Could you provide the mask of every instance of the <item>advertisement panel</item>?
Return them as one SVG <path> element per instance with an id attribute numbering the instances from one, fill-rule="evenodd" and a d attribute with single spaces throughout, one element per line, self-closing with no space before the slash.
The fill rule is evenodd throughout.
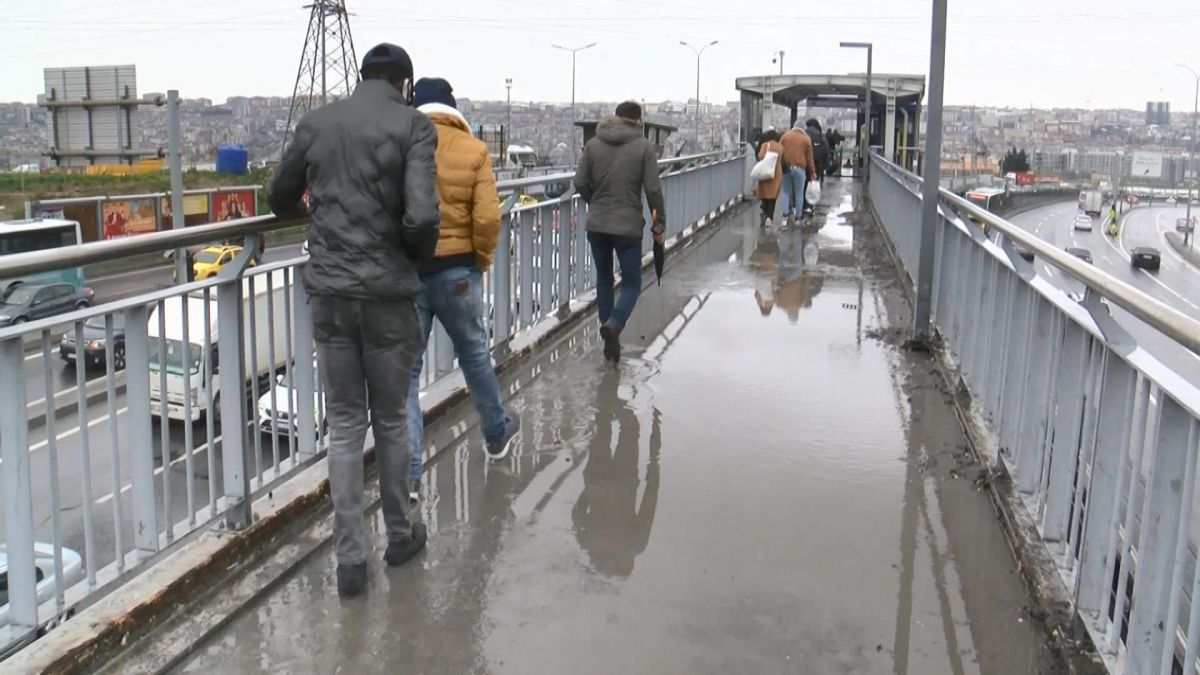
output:
<path id="1" fill-rule="evenodd" d="M 1135 178 L 1162 178 L 1162 173 L 1163 157 L 1161 153 L 1140 151 L 1133 152 L 1131 176 Z"/>
<path id="2" fill-rule="evenodd" d="M 1020 186 L 1031 185 L 1035 183 L 1035 175 L 1031 172 L 1016 172 L 1016 184 Z"/>
<path id="3" fill-rule="evenodd" d="M 102 209 L 103 235 L 105 239 L 110 239 L 141 234 L 155 231 L 157 227 L 157 206 L 155 197 L 145 199 L 119 200 L 103 202 Z"/>
<path id="4" fill-rule="evenodd" d="M 207 194 L 183 195 L 184 222 L 186 226 L 200 225 L 209 222 L 209 203 Z M 160 215 L 163 229 L 170 229 L 173 224 L 171 197 L 161 197 Z"/>
<path id="5" fill-rule="evenodd" d="M 1051 183 L 1056 184 L 1061 182 L 1062 178 L 1061 174 L 1037 174 L 1035 181 L 1038 183 Z"/>
<path id="6" fill-rule="evenodd" d="M 212 196 L 212 220 L 216 222 L 248 217 L 255 215 L 255 196 L 253 190 L 240 190 L 238 191 L 215 192 Z"/>

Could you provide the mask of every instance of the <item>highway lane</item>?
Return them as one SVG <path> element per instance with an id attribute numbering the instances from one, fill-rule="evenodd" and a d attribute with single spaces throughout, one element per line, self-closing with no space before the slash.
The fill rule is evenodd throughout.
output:
<path id="1" fill-rule="evenodd" d="M 51 386 L 54 392 L 75 392 L 77 383 L 75 368 L 58 357 L 59 336 L 62 332 L 53 332 L 51 343 L 51 359 L 49 363 L 44 362 L 40 347 L 31 347 L 33 351 L 26 356 L 24 374 L 27 402 L 34 402 L 46 397 L 43 368 L 48 366 L 51 372 Z M 173 284 L 170 267 L 142 270 L 94 279 L 85 282 L 96 291 L 97 304 L 103 304 L 137 294 L 169 287 Z M 264 262 L 273 262 L 297 257 L 301 254 L 299 244 L 266 249 L 263 258 Z M 106 377 L 105 368 L 88 368 L 85 381 Z"/>
<path id="2" fill-rule="evenodd" d="M 1174 220 L 1165 214 L 1173 209 L 1139 207 L 1127 211 L 1123 217 L 1122 231 L 1116 239 L 1103 234 L 1100 218 L 1095 218 L 1092 232 L 1074 230 L 1072 222 L 1077 212 L 1077 205 L 1072 201 L 1041 207 L 1013 217 L 1011 221 L 1061 248 L 1080 246 L 1090 250 L 1096 266 L 1113 276 L 1191 317 L 1200 320 L 1200 272 L 1184 262 L 1160 239 L 1150 229 L 1155 222 L 1170 220 L 1172 228 Z M 1147 351 L 1190 381 L 1200 386 L 1200 357 L 1185 349 L 1118 307 L 1112 306 L 1113 315 Z M 1162 251 L 1163 268 L 1156 273 L 1133 268 L 1130 263 L 1128 250 L 1138 245 L 1152 245 Z M 1080 293 L 1084 285 L 1055 268 L 1040 261 L 1034 261 L 1035 269 L 1057 286 L 1071 293 Z"/>

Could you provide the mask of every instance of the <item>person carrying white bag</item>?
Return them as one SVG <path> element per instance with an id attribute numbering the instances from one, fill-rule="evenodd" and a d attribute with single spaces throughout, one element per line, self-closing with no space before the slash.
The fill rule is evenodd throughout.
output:
<path id="1" fill-rule="evenodd" d="M 756 181 L 755 195 L 761 200 L 762 215 L 759 223 L 763 226 L 771 226 L 775 208 L 783 180 L 783 146 L 779 143 L 780 135 L 774 130 L 769 130 L 763 134 L 758 154 L 759 161 L 751 171 L 751 178 Z"/>

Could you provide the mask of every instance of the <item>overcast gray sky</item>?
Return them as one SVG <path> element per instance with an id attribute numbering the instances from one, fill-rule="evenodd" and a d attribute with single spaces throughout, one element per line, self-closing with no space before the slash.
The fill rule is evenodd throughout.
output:
<path id="1" fill-rule="evenodd" d="M 578 100 L 683 99 L 695 92 L 695 56 L 677 42 L 721 42 L 703 55 L 702 97 L 717 101 L 735 100 L 735 77 L 773 72 L 772 52 L 783 49 L 788 73 L 841 73 L 864 70 L 864 52 L 838 49 L 839 40 L 873 41 L 876 72 L 927 73 L 931 0 L 796 0 L 770 3 L 727 0 L 392 0 L 347 0 L 358 54 L 380 41 L 396 42 L 411 51 L 418 74 L 448 77 L 459 95 L 475 99 L 504 99 L 504 78 L 514 78 L 513 95 L 517 100 L 565 101 L 570 99 L 570 56 L 549 46 L 599 44 L 578 56 Z M 1192 110 L 1194 78 L 1172 63 L 1187 63 L 1200 72 L 1200 0 L 950 0 L 946 103 L 1142 108 L 1146 100 L 1169 100 L 1173 110 Z M 41 90 L 43 67 L 135 63 L 141 92 L 179 88 L 184 97 L 206 96 L 219 101 L 232 94 L 291 94 L 308 18 L 300 0 L 0 0 L 0 17 L 7 28 L 0 50 L 0 100 L 33 101 Z"/>

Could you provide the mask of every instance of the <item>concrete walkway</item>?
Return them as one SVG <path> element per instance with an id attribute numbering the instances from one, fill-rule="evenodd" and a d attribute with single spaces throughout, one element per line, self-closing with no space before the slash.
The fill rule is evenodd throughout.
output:
<path id="1" fill-rule="evenodd" d="M 428 469 L 421 516 L 430 527 L 430 549 L 406 568 L 382 566 L 382 530 L 377 509 L 370 520 L 377 543 L 366 597 L 342 602 L 334 590 L 332 553 L 327 545 L 179 665 L 179 672 L 454 673 L 975 673 L 1002 674 L 1058 672 L 1038 625 L 1025 612 L 1029 600 L 974 466 L 943 387 L 926 358 L 901 350 L 910 317 L 870 219 L 856 211 L 858 183 L 830 181 L 812 229 L 759 231 L 755 209 L 742 209 L 674 261 L 661 287 L 649 287 L 629 328 L 620 369 L 604 365 L 591 321 L 509 379 L 526 426 L 514 457 L 493 466 L 484 461 L 472 414 L 446 420 L 432 432 L 445 449 Z"/>

